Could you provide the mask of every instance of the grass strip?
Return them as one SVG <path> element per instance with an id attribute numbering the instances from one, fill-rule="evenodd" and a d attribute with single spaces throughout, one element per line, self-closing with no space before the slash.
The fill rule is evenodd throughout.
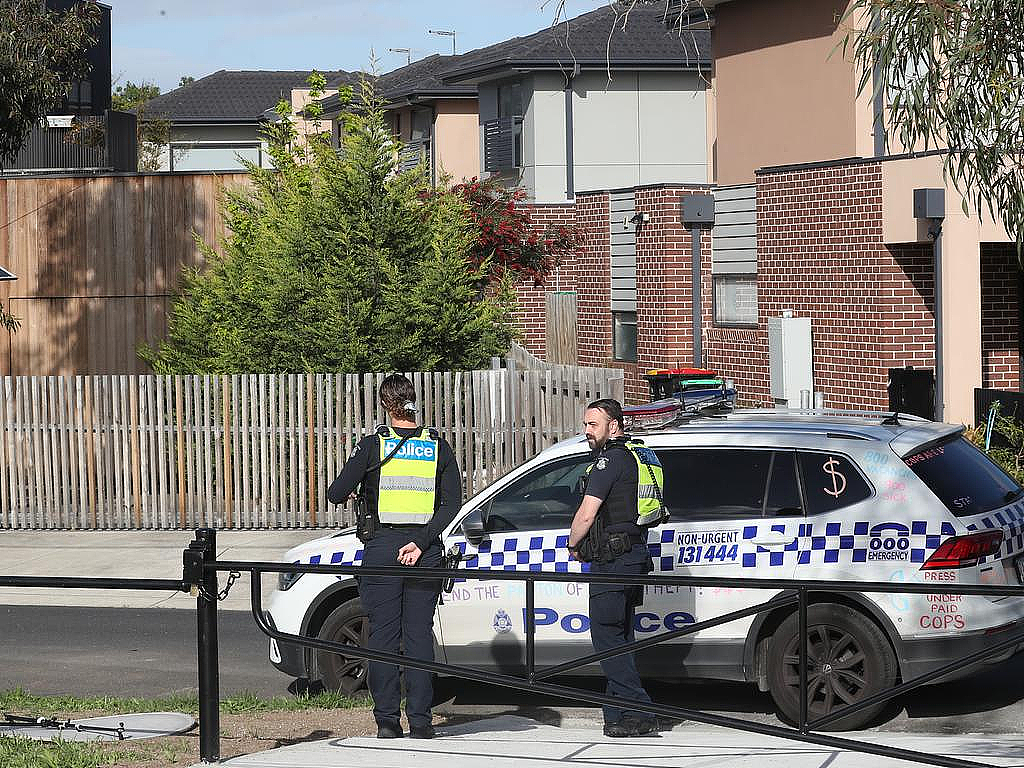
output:
<path id="1" fill-rule="evenodd" d="M 175 711 L 198 715 L 198 696 L 193 694 L 146 698 L 105 696 L 91 697 L 57 696 L 37 696 L 18 688 L 0 692 L 0 713 L 5 713 L 39 717 L 70 716 L 77 713 L 106 714 L 127 714 L 140 712 Z M 370 705 L 369 699 L 328 692 L 311 695 L 264 697 L 244 692 L 222 698 L 220 702 L 220 711 L 224 714 L 241 714 L 261 712 L 364 708 Z M 6 762 L 0 761 L 0 766 L 7 766 Z M 48 765 L 43 761 L 38 765 Z"/>
<path id="2" fill-rule="evenodd" d="M 108 766 L 122 765 L 127 761 L 137 761 L 148 756 L 130 748 L 114 747 L 93 742 L 73 742 L 58 740 L 44 742 L 17 736 L 0 736 L 0 766 L 7 768 L 104 768 Z"/>

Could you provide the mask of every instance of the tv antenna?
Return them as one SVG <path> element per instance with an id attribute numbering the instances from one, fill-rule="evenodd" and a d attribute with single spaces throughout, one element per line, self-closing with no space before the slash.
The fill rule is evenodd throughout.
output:
<path id="1" fill-rule="evenodd" d="M 456 55 L 456 30 L 434 30 L 432 29 L 427 31 L 434 35 L 452 37 L 452 55 Z"/>

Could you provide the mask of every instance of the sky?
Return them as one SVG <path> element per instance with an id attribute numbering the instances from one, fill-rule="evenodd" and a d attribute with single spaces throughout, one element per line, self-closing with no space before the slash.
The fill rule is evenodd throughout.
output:
<path id="1" fill-rule="evenodd" d="M 163 93 L 176 87 L 181 76 L 201 77 L 219 70 L 370 70 L 372 49 L 377 59 L 377 70 L 383 73 L 404 65 L 407 55 L 388 52 L 388 48 L 412 48 L 413 61 L 435 53 L 451 53 L 452 38 L 429 35 L 428 30 L 455 30 L 458 53 L 534 32 L 553 23 L 557 0 L 294 0 L 102 0 L 112 7 L 112 72 L 116 85 L 127 81 L 156 83 Z M 608 0 L 566 0 L 566 13 L 569 18 L 607 4 Z"/>

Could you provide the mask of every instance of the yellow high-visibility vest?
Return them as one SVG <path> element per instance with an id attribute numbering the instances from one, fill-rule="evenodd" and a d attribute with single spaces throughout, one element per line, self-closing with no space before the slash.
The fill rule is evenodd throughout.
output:
<path id="1" fill-rule="evenodd" d="M 408 438 L 395 455 L 380 467 L 378 510 L 378 519 L 383 524 L 426 524 L 433 518 L 435 505 L 437 464 L 439 443 L 429 428 L 422 428 L 419 433 Z M 403 438 L 384 426 L 378 432 L 381 462 L 387 458 Z"/>
<path id="2" fill-rule="evenodd" d="M 638 440 L 630 440 L 622 444 L 637 463 L 638 477 L 637 511 L 636 524 L 640 526 L 656 525 L 667 519 L 668 513 L 663 504 L 664 475 L 661 463 L 654 451 Z M 596 461 L 588 465 L 583 477 L 588 477 L 596 465 Z"/>
<path id="3" fill-rule="evenodd" d="M 625 446 L 637 462 L 638 476 L 637 524 L 641 526 L 653 525 L 660 522 L 665 514 L 662 498 L 662 490 L 664 486 L 663 468 L 654 451 L 638 441 L 628 441 Z"/>

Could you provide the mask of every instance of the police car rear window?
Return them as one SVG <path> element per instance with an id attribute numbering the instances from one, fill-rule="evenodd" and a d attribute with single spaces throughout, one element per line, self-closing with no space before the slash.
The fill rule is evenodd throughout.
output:
<path id="1" fill-rule="evenodd" d="M 1003 506 L 1017 499 L 1021 494 L 1021 487 L 982 452 L 963 437 L 955 437 L 904 458 L 905 463 L 929 488 L 954 515 L 961 517 L 981 514 Z"/>

